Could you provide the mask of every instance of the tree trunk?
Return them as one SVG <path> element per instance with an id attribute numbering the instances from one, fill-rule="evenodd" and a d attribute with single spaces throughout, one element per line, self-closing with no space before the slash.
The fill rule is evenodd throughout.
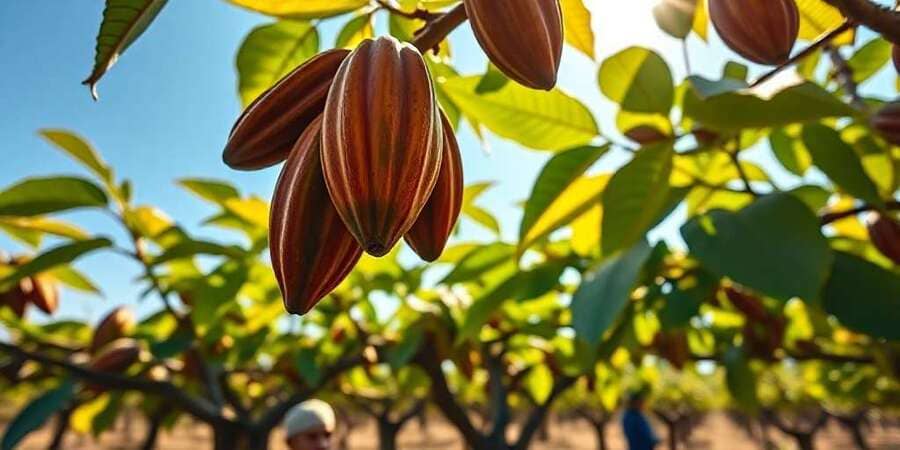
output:
<path id="1" fill-rule="evenodd" d="M 595 431 L 595 435 L 597 440 L 597 450 L 608 450 L 608 445 L 606 435 L 606 430 L 608 422 L 604 421 L 591 421 Z"/>
<path id="2" fill-rule="evenodd" d="M 797 443 L 799 450 L 815 450 L 814 441 L 814 434 L 797 434 L 793 436 Z"/>
<path id="3" fill-rule="evenodd" d="M 73 409 L 67 409 L 58 413 L 57 418 L 56 427 L 55 427 L 52 440 L 48 447 L 48 450 L 59 450 L 63 448 L 62 446 L 64 441 L 65 435 L 68 430 L 70 417 L 72 413 Z"/>
<path id="4" fill-rule="evenodd" d="M 870 450 L 871 448 L 866 439 L 863 433 L 862 428 L 865 416 L 861 414 L 854 416 L 847 417 L 841 416 L 835 416 L 840 424 L 849 432 L 855 445 L 858 450 Z"/>
<path id="5" fill-rule="evenodd" d="M 397 436 L 400 430 L 399 426 L 387 420 L 382 419 L 378 419 L 377 422 L 379 445 L 379 450 L 397 450 Z"/>
<path id="6" fill-rule="evenodd" d="M 152 416 L 148 422 L 148 429 L 145 438 L 141 447 L 142 450 L 154 450 L 156 447 L 159 433 L 165 414 L 157 413 Z"/>
<path id="7" fill-rule="evenodd" d="M 214 450 L 268 450 L 269 431 L 254 431 L 243 429 L 230 423 L 230 425 L 217 426 L 213 428 L 214 436 Z"/>

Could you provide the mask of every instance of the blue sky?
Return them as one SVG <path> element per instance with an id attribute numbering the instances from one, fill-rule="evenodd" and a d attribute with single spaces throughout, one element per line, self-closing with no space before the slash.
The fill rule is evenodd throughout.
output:
<path id="1" fill-rule="evenodd" d="M 171 1 L 143 37 L 131 48 L 100 84 L 100 102 L 92 102 L 87 89 L 79 85 L 91 69 L 95 36 L 103 9 L 103 1 L 16 0 L 0 2 L 0 50 L 4 69 L 0 71 L 0 104 L 6 110 L 0 123 L 0 188 L 27 176 L 83 173 L 77 166 L 38 138 L 35 131 L 45 127 L 70 129 L 88 138 L 117 171 L 117 175 L 134 181 L 136 202 L 157 205 L 192 231 L 208 234 L 197 226 L 212 210 L 174 185 L 182 176 L 226 179 L 246 191 L 268 199 L 277 176 L 277 168 L 249 174 L 231 171 L 221 163 L 221 150 L 233 122 L 240 112 L 233 58 L 244 36 L 254 27 L 271 19 L 227 5 L 221 0 Z M 490 153 L 486 153 L 466 128 L 460 132 L 467 183 L 492 179 L 498 185 L 481 202 L 502 220 L 504 236 L 511 239 L 517 234 L 520 215 L 515 205 L 525 199 L 548 154 L 526 150 L 497 138 L 490 138 Z M 653 0 L 592 0 L 597 38 L 598 56 L 605 57 L 629 45 L 651 46 L 667 57 L 678 79 L 684 75 L 680 44 L 657 30 L 650 13 Z M 78 265 L 102 286 L 106 297 L 100 299 L 65 293 L 63 314 L 96 317 L 118 303 L 136 303 L 139 289 L 131 282 L 138 273 L 135 265 L 109 253 L 88 257 Z M 613 106 L 600 95 L 596 82 L 596 64 L 581 55 L 567 49 L 561 73 L 561 87 L 590 106 L 605 133 L 612 132 Z M 483 70 L 486 61 L 466 28 L 461 28 L 452 37 L 457 64 L 462 72 L 474 73 Z M 728 55 L 717 41 L 708 46 L 692 37 L 689 43 L 695 72 L 716 75 Z M 108 217 L 88 211 L 65 215 L 87 228 L 117 237 L 122 236 Z M 892 76 L 884 72 L 870 89 L 891 89 Z M 333 42 L 336 23 L 324 25 L 323 46 Z M 613 168 L 624 160 L 624 154 L 606 156 L 602 165 Z M 676 223 L 669 223 L 657 235 L 675 239 Z M 484 236 L 472 227 L 463 227 L 463 238 Z M 0 236 L 0 248 L 16 250 L 20 247 Z"/>

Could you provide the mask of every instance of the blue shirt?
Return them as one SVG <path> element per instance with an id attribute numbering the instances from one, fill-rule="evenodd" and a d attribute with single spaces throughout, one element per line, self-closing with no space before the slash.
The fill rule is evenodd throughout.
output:
<path id="1" fill-rule="evenodd" d="M 627 440 L 629 450 L 653 450 L 660 441 L 655 434 L 646 418 L 639 410 L 633 409 L 627 409 L 623 415 L 622 421 L 625 436 Z"/>

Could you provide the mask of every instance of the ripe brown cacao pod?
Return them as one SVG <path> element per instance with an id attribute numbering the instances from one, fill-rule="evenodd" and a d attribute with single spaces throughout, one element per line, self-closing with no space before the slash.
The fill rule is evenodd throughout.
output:
<path id="1" fill-rule="evenodd" d="M 439 175 L 431 196 L 413 226 L 405 235 L 405 240 L 416 253 L 424 260 L 430 262 L 435 261 L 442 253 L 458 219 L 461 209 L 464 189 L 462 160 L 458 144 L 451 124 L 445 115 L 441 113 L 443 132 L 443 153 Z"/>
<path id="2" fill-rule="evenodd" d="M 687 334 L 682 331 L 671 331 L 669 332 L 659 331 L 654 339 L 654 345 L 660 356 L 668 361 L 675 369 L 682 370 L 686 364 L 690 361 L 690 352 Z"/>
<path id="3" fill-rule="evenodd" d="M 642 125 L 630 129 L 623 134 L 630 139 L 642 145 L 648 145 L 670 139 L 672 138 L 657 128 L 652 126 Z"/>
<path id="4" fill-rule="evenodd" d="M 304 314 L 335 288 L 349 274 L 363 253 L 361 247 L 347 229 L 331 201 L 322 171 L 321 156 L 321 119 L 316 119 L 297 142 L 279 178 L 273 198 L 270 217 L 270 253 L 274 271 L 280 286 L 287 311 L 294 314 Z"/>
<path id="5" fill-rule="evenodd" d="M 26 294 L 27 301 L 34 305 L 47 314 L 52 314 L 58 309 L 58 288 L 49 279 L 41 277 L 32 277 L 27 279 L 30 286 L 30 290 Z"/>
<path id="6" fill-rule="evenodd" d="M 18 318 L 24 318 L 28 304 L 26 292 L 22 290 L 22 283 L 21 282 L 7 292 L 0 293 L 0 306 L 5 305 L 9 307 Z"/>
<path id="7" fill-rule="evenodd" d="M 770 315 L 763 304 L 761 299 L 741 290 L 733 286 L 725 287 L 725 294 L 734 307 L 740 311 L 747 318 L 749 322 L 760 323 L 768 322 Z"/>
<path id="8" fill-rule="evenodd" d="M 876 213 L 872 213 L 867 219 L 868 231 L 873 245 L 885 256 L 896 264 L 900 265 L 900 224 L 895 220 L 890 217 Z"/>
<path id="9" fill-rule="evenodd" d="M 385 256 L 413 225 L 430 196 L 438 176 L 441 162 L 443 132 L 430 76 L 422 56 L 416 48 L 390 37 L 382 37 L 375 40 L 366 40 L 344 61 L 331 88 L 323 117 L 322 135 L 322 162 L 326 183 L 332 200 L 344 223 L 366 252 L 376 256 Z"/>
<path id="10" fill-rule="evenodd" d="M 883 139 L 893 145 L 900 146 L 900 101 L 887 104 L 874 115 L 871 120 L 871 126 Z"/>
<path id="11" fill-rule="evenodd" d="M 89 365 L 92 370 L 110 373 L 119 373 L 123 372 L 139 360 L 141 348 L 138 342 L 129 338 L 120 338 L 103 347 L 100 352 L 93 357 Z"/>
<path id="12" fill-rule="evenodd" d="M 710 18 L 719 35 L 729 48 L 750 61 L 765 65 L 778 65 L 784 63 L 790 58 L 790 54 L 799 34 L 800 16 L 798 7 L 795 0 L 709 0 L 709 12 Z"/>
<path id="13" fill-rule="evenodd" d="M 133 313 L 127 308 L 123 306 L 113 310 L 102 319 L 95 329 L 89 352 L 96 353 L 103 347 L 111 342 L 128 334 L 136 323 L 136 319 Z"/>
<path id="14" fill-rule="evenodd" d="M 564 41 L 563 24 L 559 0 L 465 0 L 464 4 L 475 35 L 478 41 L 490 60 L 505 74 L 511 79 L 525 86 L 536 89 L 550 90 L 556 85 Z"/>
<path id="15" fill-rule="evenodd" d="M 323 111 L 331 84 L 335 74 L 350 51 L 339 49 L 324 52 L 314 57 L 291 72 L 247 107 L 234 126 L 223 154 L 223 160 L 229 167 L 239 170 L 257 170 L 280 163 L 287 158 L 295 142 L 303 132 Z"/>

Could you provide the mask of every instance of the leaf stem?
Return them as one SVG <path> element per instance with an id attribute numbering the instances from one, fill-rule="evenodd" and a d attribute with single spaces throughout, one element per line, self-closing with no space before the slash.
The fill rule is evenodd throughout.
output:
<path id="1" fill-rule="evenodd" d="M 418 33 L 411 43 L 415 46 L 423 53 L 438 46 L 450 33 L 467 20 L 467 15 L 464 4 L 460 4 L 449 11 L 439 16 L 433 20 L 424 28 L 418 32 Z"/>

